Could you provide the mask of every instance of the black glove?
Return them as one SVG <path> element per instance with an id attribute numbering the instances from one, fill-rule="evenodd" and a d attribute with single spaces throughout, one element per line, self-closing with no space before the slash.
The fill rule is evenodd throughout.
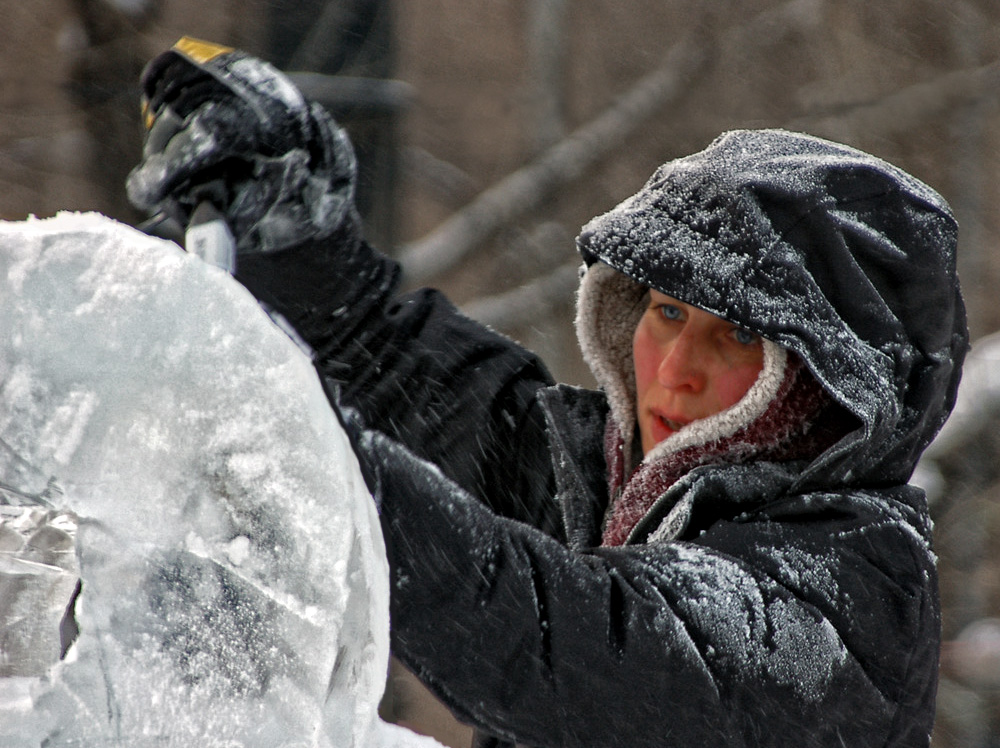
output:
<path id="1" fill-rule="evenodd" d="M 148 129 L 142 159 L 126 180 L 128 197 L 137 208 L 166 215 L 186 227 L 195 208 L 206 199 L 224 214 L 241 251 L 273 251 L 339 231 L 356 237 L 360 232 L 355 203 L 356 159 L 347 136 L 321 106 L 306 101 L 286 77 L 269 64 L 238 51 L 184 38 L 170 51 L 151 61 L 142 75 L 144 113 Z"/>

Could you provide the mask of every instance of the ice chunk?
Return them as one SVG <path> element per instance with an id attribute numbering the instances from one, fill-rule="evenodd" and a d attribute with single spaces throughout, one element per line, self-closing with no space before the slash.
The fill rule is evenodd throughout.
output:
<path id="1" fill-rule="evenodd" d="M 62 214 L 52 219 L 0 224 L 0 628 L 0 744 L 7 746 L 337 746 L 431 746 L 437 743 L 378 721 L 376 710 L 384 685 L 388 656 L 388 573 L 378 521 L 346 436 L 329 408 L 310 361 L 233 278 L 175 247 L 95 214 Z"/>
<path id="2" fill-rule="evenodd" d="M 18 506 L 0 505 L 0 632 L 0 677 L 44 675 L 52 663 L 59 659 L 64 647 L 62 630 L 78 581 L 78 569 L 74 546 L 77 519 L 69 513 L 46 509 L 40 506 Z"/>

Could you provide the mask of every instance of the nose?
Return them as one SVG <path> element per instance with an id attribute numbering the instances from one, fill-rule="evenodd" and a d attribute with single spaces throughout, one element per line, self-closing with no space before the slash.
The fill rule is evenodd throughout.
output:
<path id="1" fill-rule="evenodd" d="M 685 390 L 693 394 L 700 393 L 706 385 L 707 377 L 701 350 L 697 336 L 691 331 L 691 326 L 687 325 L 678 335 L 664 347 L 663 355 L 657 370 L 657 378 L 660 385 L 667 389 L 678 390 Z"/>

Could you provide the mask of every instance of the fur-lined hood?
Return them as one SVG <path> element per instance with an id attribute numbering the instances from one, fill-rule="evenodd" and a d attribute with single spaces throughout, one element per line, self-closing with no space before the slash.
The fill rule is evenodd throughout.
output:
<path id="1" fill-rule="evenodd" d="M 587 268 L 579 291 L 577 329 L 584 356 L 607 395 L 615 418 L 628 439 L 636 414 L 630 342 L 650 287 L 745 327 L 777 345 L 765 347 L 765 374 L 735 408 L 744 412 L 718 414 L 742 425 L 773 393 L 784 349 L 795 351 L 835 401 L 856 417 L 861 426 L 815 461 L 803 478 L 821 471 L 823 483 L 906 482 L 920 454 L 944 422 L 953 404 L 968 340 L 964 308 L 955 271 L 956 223 L 944 199 L 926 185 L 883 161 L 853 149 L 809 136 L 774 130 L 729 132 L 700 153 L 664 164 L 640 192 L 585 226 L 577 242 Z"/>

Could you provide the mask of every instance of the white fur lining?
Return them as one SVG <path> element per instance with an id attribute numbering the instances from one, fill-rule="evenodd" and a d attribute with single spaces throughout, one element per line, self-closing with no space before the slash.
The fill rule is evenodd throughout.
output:
<path id="1" fill-rule="evenodd" d="M 578 290 L 576 331 L 583 356 L 599 384 L 605 390 L 613 416 L 620 427 L 628 456 L 635 433 L 636 411 L 635 379 L 632 352 L 632 342 L 635 329 L 646 308 L 645 301 L 646 288 L 605 264 L 598 262 L 586 269 Z M 776 394 L 783 380 L 787 362 L 787 352 L 775 343 L 764 340 L 762 373 L 741 400 L 726 410 L 691 423 L 655 446 L 644 458 L 648 463 L 678 450 L 729 436 L 761 415 Z"/>
<path id="2" fill-rule="evenodd" d="M 576 327 L 577 335 L 583 357 L 600 386 L 605 390 L 613 416 L 621 429 L 626 444 L 630 444 L 634 433 L 636 402 L 632 348 L 633 333 L 646 308 L 644 287 L 607 265 L 599 262 L 590 266 L 582 277 L 578 293 Z"/>

